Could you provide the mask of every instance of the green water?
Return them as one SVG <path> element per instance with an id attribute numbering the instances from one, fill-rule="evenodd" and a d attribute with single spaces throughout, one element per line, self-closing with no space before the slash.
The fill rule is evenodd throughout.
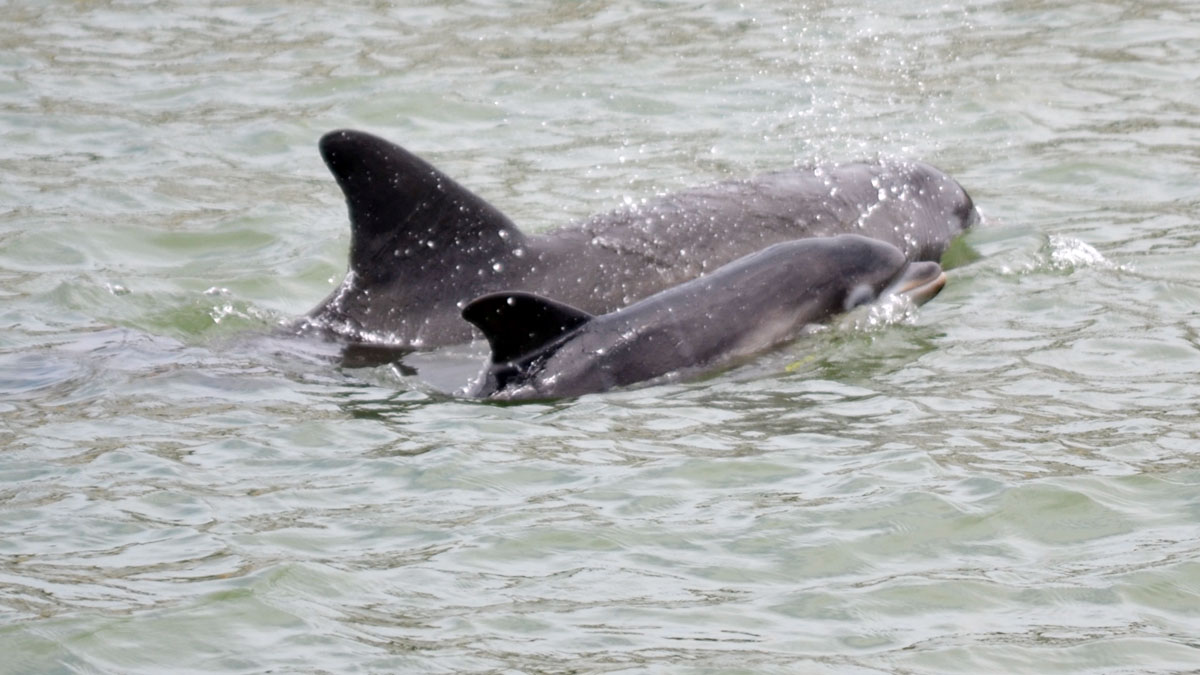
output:
<path id="1" fill-rule="evenodd" d="M 197 3 L 165 2 L 0 3 L 0 673 L 744 672 L 749 673 L 1182 672 L 1200 669 L 1200 101 L 1200 6 L 1193 3 L 978 1 L 956 6 L 874 2 L 599 2 Z M 496 407 L 441 394 L 474 374 L 478 347 L 420 356 L 411 367 L 337 368 L 315 347 L 260 337 L 319 302 L 343 276 L 349 235 L 341 196 L 314 149 L 320 133 L 345 125 L 380 133 L 427 157 L 531 230 L 545 229 L 658 192 L 818 160 L 910 155 L 939 165 L 970 190 L 985 216 L 941 295 L 911 316 L 879 326 L 850 321 L 715 378 L 544 404 Z"/>

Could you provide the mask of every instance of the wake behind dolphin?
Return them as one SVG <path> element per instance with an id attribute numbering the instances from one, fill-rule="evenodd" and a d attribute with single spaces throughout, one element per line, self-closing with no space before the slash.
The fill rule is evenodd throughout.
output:
<path id="1" fill-rule="evenodd" d="M 919 303 L 938 294 L 946 278 L 937 262 L 907 262 L 901 250 L 884 242 L 853 234 L 784 242 L 732 262 L 710 274 L 649 297 L 602 317 L 530 293 L 506 292 L 485 295 L 467 305 L 461 315 L 484 332 L 493 354 L 469 394 L 499 400 L 540 399 L 576 396 L 636 383 L 667 374 L 717 368 L 795 338 L 809 325 L 891 294 L 902 294 Z"/>
<path id="2" fill-rule="evenodd" d="M 460 317 L 461 307 L 478 296 L 511 288 L 547 295 L 592 314 L 603 314 L 701 275 L 740 257 L 779 242 L 853 232 L 892 244 L 909 260 L 938 260 L 953 238 L 977 222 L 978 215 L 969 196 L 953 179 L 931 166 L 917 162 L 863 163 L 789 170 L 744 180 L 717 183 L 659 197 L 643 204 L 602 214 L 542 235 L 525 235 L 500 211 L 423 160 L 391 142 L 360 131 L 344 130 L 327 133 L 320 141 L 321 154 L 345 195 L 351 226 L 349 270 L 341 285 L 296 325 L 297 332 L 321 334 L 355 344 L 371 344 L 403 349 L 425 349 L 470 341 L 475 333 Z"/>

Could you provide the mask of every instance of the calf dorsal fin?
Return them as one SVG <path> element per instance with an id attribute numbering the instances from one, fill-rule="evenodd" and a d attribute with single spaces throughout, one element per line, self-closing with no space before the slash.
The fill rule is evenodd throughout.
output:
<path id="1" fill-rule="evenodd" d="M 502 363 L 513 360 L 542 348 L 591 320 L 593 316 L 579 309 L 534 294 L 521 292 L 501 292 L 482 296 L 466 304 L 461 315 L 483 332 L 491 347 L 493 363 Z"/>
<path id="2" fill-rule="evenodd" d="M 480 264 L 503 260 L 512 249 L 522 245 L 522 235 L 508 218 L 486 201 L 461 186 L 432 165 L 395 144 L 367 133 L 353 130 L 336 130 L 323 135 L 319 143 L 321 155 L 345 195 L 351 227 L 350 268 L 360 280 L 371 284 L 390 281 L 403 266 L 400 260 L 411 254 L 420 254 L 423 262 L 452 248 L 460 261 L 467 259 Z M 424 270 L 405 270 L 416 274 Z"/>

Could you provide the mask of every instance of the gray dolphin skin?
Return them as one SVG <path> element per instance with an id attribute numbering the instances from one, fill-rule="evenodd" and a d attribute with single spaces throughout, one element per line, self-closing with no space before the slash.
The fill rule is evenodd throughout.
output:
<path id="1" fill-rule="evenodd" d="M 525 235 L 502 213 L 428 163 L 391 142 L 360 131 L 337 130 L 320 139 L 320 153 L 345 195 L 351 227 L 349 271 L 339 287 L 292 328 L 296 333 L 320 335 L 355 345 L 378 345 L 405 350 L 427 349 L 470 341 L 476 334 L 459 316 L 463 305 L 485 293 L 513 289 L 548 295 L 593 314 L 606 313 L 709 272 L 733 260 L 778 242 L 853 232 L 892 244 L 909 260 L 938 260 L 953 238 L 979 220 L 970 196 L 952 179 L 932 166 L 917 162 L 864 163 L 793 169 L 748 179 L 713 184 L 655 198 L 538 235 Z"/>
<path id="2" fill-rule="evenodd" d="M 493 354 L 468 394 L 498 400 L 545 399 L 576 396 L 637 383 L 666 374 L 718 368 L 798 337 L 806 326 L 890 294 L 903 294 L 919 304 L 938 294 L 946 278 L 937 262 L 909 262 L 898 248 L 882 241 L 853 234 L 782 242 L 742 258 L 701 277 L 649 297 L 610 314 L 595 316 L 569 305 L 521 291 L 488 294 L 467 304 L 461 315 L 485 334 Z"/>

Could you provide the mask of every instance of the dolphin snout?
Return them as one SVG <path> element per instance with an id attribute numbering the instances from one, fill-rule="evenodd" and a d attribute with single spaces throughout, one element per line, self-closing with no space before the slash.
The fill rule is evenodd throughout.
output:
<path id="1" fill-rule="evenodd" d="M 909 263 L 885 290 L 884 295 L 904 295 L 917 305 L 923 304 L 937 295 L 946 283 L 947 276 L 938 263 L 926 261 Z"/>

